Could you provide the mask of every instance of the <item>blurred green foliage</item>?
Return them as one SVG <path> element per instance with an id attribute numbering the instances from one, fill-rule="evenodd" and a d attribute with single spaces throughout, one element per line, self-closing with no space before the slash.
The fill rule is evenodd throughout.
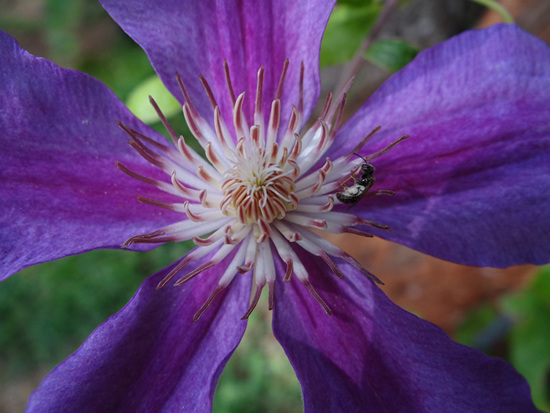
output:
<path id="1" fill-rule="evenodd" d="M 493 330 L 493 325 L 498 316 L 496 309 L 490 303 L 484 303 L 469 312 L 463 321 L 459 329 L 455 332 L 454 339 L 471 347 L 476 348 L 485 352 L 490 352 L 494 343 L 499 337 L 495 337 L 489 332 Z"/>
<path id="2" fill-rule="evenodd" d="M 340 0 L 336 6 L 329 20 L 323 39 L 321 48 L 320 61 L 321 66 L 344 64 L 353 57 L 374 24 L 378 15 L 382 9 L 382 2 L 374 0 Z M 386 70 L 393 72 L 400 70 L 416 56 L 418 49 L 401 39 L 378 39 L 365 51 L 364 58 Z"/>
<path id="3" fill-rule="evenodd" d="M 372 0 L 366 0 L 362 2 L 341 2 L 335 7 L 327 25 L 324 35 L 321 48 L 320 60 L 321 66 L 335 65 L 344 63 L 351 59 L 371 28 L 377 16 L 381 9 L 380 3 Z"/>
<path id="4" fill-rule="evenodd" d="M 504 358 L 511 362 L 530 384 L 534 401 L 537 407 L 545 411 L 550 411 L 550 277 L 550 265 L 542 268 L 531 284 L 523 291 L 505 296 L 496 303 L 485 303 L 470 312 L 455 335 L 456 340 L 492 355 Z"/>
<path id="5" fill-rule="evenodd" d="M 391 72 L 396 72 L 403 68 L 407 64 L 416 56 L 419 51 L 418 49 L 406 42 L 400 39 L 382 39 L 373 43 L 371 47 L 367 49 L 364 55 L 366 59 L 379 66 Z"/>
<path id="6" fill-rule="evenodd" d="M 0 285 L 0 313 L 2 317 L 0 324 L 0 360 L 3 366 L 0 378 L 4 380 L 20 371 L 24 371 L 44 365 L 50 367 L 59 362 L 71 352 L 90 334 L 92 330 L 109 316 L 120 309 L 132 295 L 144 278 L 144 271 L 152 272 L 161 257 L 151 260 L 151 252 L 142 254 L 123 251 L 94 251 L 78 256 L 74 256 L 29 268 L 10 278 Z"/>
<path id="7" fill-rule="evenodd" d="M 546 266 L 540 272 L 532 284 L 523 292 L 506 297 L 502 303 L 503 310 L 514 318 L 514 326 L 510 333 L 509 340 L 510 352 L 509 359 L 519 371 L 531 384 L 533 397 L 538 407 L 546 411 L 550 411 L 550 266 Z"/>
<path id="8" fill-rule="evenodd" d="M 173 117 L 181 111 L 181 105 L 168 91 L 160 79 L 157 75 L 153 75 L 134 88 L 126 100 L 127 107 L 140 119 L 144 122 L 149 124 L 158 122 L 158 115 L 149 101 L 149 97 L 152 97 L 160 107 L 165 117 L 169 118 Z"/>

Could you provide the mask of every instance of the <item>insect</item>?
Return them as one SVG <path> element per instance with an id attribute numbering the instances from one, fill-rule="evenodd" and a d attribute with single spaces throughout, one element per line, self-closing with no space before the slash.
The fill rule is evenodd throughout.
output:
<path id="1" fill-rule="evenodd" d="M 344 189 L 343 191 L 336 194 L 337 199 L 342 203 L 354 205 L 365 195 L 375 182 L 374 173 L 374 167 L 368 163 L 366 159 L 356 153 L 353 154 L 361 158 L 366 162 L 361 165 L 362 176 L 358 179 L 355 180 L 354 184 Z"/>

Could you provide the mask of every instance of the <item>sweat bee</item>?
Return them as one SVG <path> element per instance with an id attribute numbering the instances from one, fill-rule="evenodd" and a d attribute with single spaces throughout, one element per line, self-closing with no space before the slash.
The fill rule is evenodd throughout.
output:
<path id="1" fill-rule="evenodd" d="M 372 165 L 368 163 L 366 159 L 356 153 L 353 154 L 361 158 L 366 162 L 361 165 L 362 174 L 360 178 L 356 179 L 353 185 L 346 187 L 343 191 L 336 194 L 337 199 L 342 203 L 354 205 L 364 196 L 373 185 L 375 181 L 374 174 L 375 169 Z"/>

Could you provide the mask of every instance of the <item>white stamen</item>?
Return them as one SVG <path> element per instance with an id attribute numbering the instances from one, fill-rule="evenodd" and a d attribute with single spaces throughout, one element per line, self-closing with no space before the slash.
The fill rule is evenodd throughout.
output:
<path id="1" fill-rule="evenodd" d="M 179 74 L 177 80 L 184 97 L 183 113 L 192 133 L 205 151 L 207 161 L 200 156 L 171 128 L 155 101 L 151 102 L 176 145 L 171 147 L 148 138 L 124 124 L 119 126 L 131 136 L 130 145 L 148 161 L 165 172 L 170 182 L 147 177 L 132 171 L 119 163 L 116 167 L 131 176 L 179 198 L 181 202 L 169 202 L 139 197 L 146 204 L 169 209 L 183 214 L 180 221 L 153 232 L 132 237 L 124 244 L 193 240 L 197 246 L 159 283 L 158 289 L 180 274 L 175 284 L 180 285 L 219 263 L 230 254 L 234 254 L 224 270 L 211 271 L 209 275 L 220 274 L 217 287 L 194 316 L 194 321 L 204 312 L 220 291 L 229 286 L 236 275 L 252 271 L 257 288 L 244 320 L 254 308 L 264 285 L 269 286 L 269 308 L 273 306 L 274 285 L 276 278 L 274 254 L 286 264 L 285 282 L 294 274 L 329 315 L 332 311 L 310 284 L 308 273 L 297 252 L 300 248 L 323 259 L 338 276 L 342 275 L 330 257 L 342 257 L 377 282 L 375 277 L 342 251 L 307 228 L 333 232 L 350 232 L 371 235 L 354 227 L 361 224 L 386 230 L 385 226 L 362 220 L 351 214 L 331 211 L 339 202 L 332 193 L 337 192 L 351 193 L 350 187 L 343 187 L 344 181 L 356 179 L 364 162 L 386 153 L 395 143 L 369 157 L 353 159 L 349 153 L 335 160 L 327 158 L 320 168 L 312 169 L 330 148 L 342 119 L 345 93 L 333 104 L 332 95 L 328 95 L 323 111 L 312 127 L 300 133 L 303 115 L 304 63 L 300 65 L 299 73 L 289 73 L 289 61 L 285 60 L 279 82 L 270 107 L 267 122 L 263 106 L 263 94 L 266 68 L 258 69 L 254 107 L 246 108 L 244 90 L 237 97 L 231 79 L 228 62 L 224 62 L 223 68 L 229 94 L 232 119 L 224 119 L 216 101 L 220 97 L 215 95 L 204 77 L 199 77 L 213 109 L 211 126 L 196 110 Z M 281 114 L 282 109 L 290 107 L 282 102 L 285 77 L 298 74 L 300 94 L 291 113 Z M 184 275 L 180 275 L 187 264 L 211 253 L 212 257 Z M 289 117 L 288 125 L 280 125 L 281 119 Z M 375 130 L 363 140 L 369 140 Z M 233 130 L 227 128 L 232 122 Z M 249 128 L 248 121 L 254 122 Z"/>

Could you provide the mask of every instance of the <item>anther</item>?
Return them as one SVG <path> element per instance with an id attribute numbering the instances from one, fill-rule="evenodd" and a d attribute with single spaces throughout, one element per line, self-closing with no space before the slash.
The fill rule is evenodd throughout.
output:
<path id="1" fill-rule="evenodd" d="M 177 136 L 175 131 L 169 123 L 156 102 L 152 96 L 149 96 L 149 100 L 154 109 L 166 130 L 168 131 L 174 143 L 178 140 Z"/>
<path id="2" fill-rule="evenodd" d="M 302 117 L 304 106 L 304 82 L 305 66 L 303 61 L 301 61 L 300 67 L 299 88 L 298 114 L 299 113 L 301 119 L 301 115 Z"/>
<path id="3" fill-rule="evenodd" d="M 264 73 L 265 71 L 264 66 L 261 66 L 257 74 L 257 82 L 255 102 L 255 112 L 254 116 L 255 116 L 254 120 L 256 124 L 261 125 L 263 124 L 263 110 L 262 112 L 263 94 Z"/>
<path id="4" fill-rule="evenodd" d="M 157 290 L 163 287 L 177 274 L 193 259 L 191 254 L 190 254 L 186 257 L 179 263 L 158 283 L 156 288 Z"/>
<path id="5" fill-rule="evenodd" d="M 288 58 L 284 60 L 283 68 L 281 74 L 281 75 L 277 88 L 275 96 L 275 100 L 279 100 L 282 96 L 282 91 L 286 75 L 289 65 L 289 60 Z"/>
<path id="6" fill-rule="evenodd" d="M 308 280 L 306 280 L 302 281 L 303 284 L 310 293 L 315 299 L 322 307 L 326 314 L 331 315 L 332 313 L 331 309 L 329 307 L 325 302 L 319 295 Z"/>
<path id="7" fill-rule="evenodd" d="M 274 282 L 269 282 L 268 285 L 268 310 L 273 310 L 274 306 Z"/>
<path id="8" fill-rule="evenodd" d="M 292 259 L 288 259 L 286 262 L 286 268 L 285 275 L 283 279 L 284 282 L 286 282 L 290 281 L 293 271 L 293 261 Z"/>
<path id="9" fill-rule="evenodd" d="M 253 298 L 246 312 L 241 318 L 241 320 L 245 320 L 248 319 L 252 312 L 254 310 L 258 303 L 263 288 L 265 284 L 261 284 L 263 285 L 258 285 L 256 286 L 256 290 Z"/>
<path id="10" fill-rule="evenodd" d="M 344 275 L 338 268 L 335 264 L 325 252 L 321 252 L 320 256 L 339 279 L 344 279 Z"/>
<path id="11" fill-rule="evenodd" d="M 133 178 L 149 184 L 157 186 L 158 181 L 154 179 L 141 175 L 131 170 L 119 162 L 115 161 L 116 168 Z"/>
<path id="12" fill-rule="evenodd" d="M 223 66 L 224 68 L 224 74 L 227 87 L 230 97 L 232 105 L 233 107 L 236 101 L 235 94 L 232 83 L 229 68 L 229 64 L 228 66 L 227 60 L 224 60 Z"/>
<path id="13" fill-rule="evenodd" d="M 137 200 L 142 203 L 145 204 L 153 206 L 159 207 L 170 210 L 175 210 L 177 209 L 176 204 L 157 200 L 154 200 L 146 197 L 140 196 L 136 196 Z"/>
<path id="14" fill-rule="evenodd" d="M 195 322 L 199 319 L 206 310 L 212 303 L 215 298 L 224 288 L 225 287 L 218 286 L 210 295 L 207 299 L 206 301 L 193 316 L 192 321 Z"/>
<path id="15" fill-rule="evenodd" d="M 185 101 L 184 108 L 187 106 L 189 110 L 191 115 L 196 118 L 200 115 L 192 103 L 192 101 L 189 95 L 182 79 L 178 72 L 176 72 L 176 78 L 181 91 Z"/>
<path id="16" fill-rule="evenodd" d="M 217 107 L 218 106 L 212 91 L 208 83 L 202 74 L 200 74 L 199 77 L 201 83 L 206 92 L 208 98 L 213 108 L 213 109 Z"/>
<path id="17" fill-rule="evenodd" d="M 381 128 L 381 126 L 378 126 L 372 130 L 366 137 L 362 139 L 359 143 L 346 157 L 347 161 L 349 161 L 354 155 L 354 153 L 358 152 Z"/>
<path id="18" fill-rule="evenodd" d="M 245 136 L 244 123 L 245 123 L 244 119 L 243 106 L 245 93 L 243 91 L 238 97 L 234 105 L 233 110 L 233 115 L 235 130 L 236 134 L 238 138 Z"/>
<path id="19" fill-rule="evenodd" d="M 190 280 L 202 272 L 209 268 L 210 268 L 216 264 L 213 262 L 208 262 L 199 266 L 192 271 L 187 274 L 176 281 L 174 285 L 179 286 Z"/>
<path id="20" fill-rule="evenodd" d="M 376 152 L 365 157 L 365 160 L 368 162 L 379 157 L 383 155 L 389 151 L 398 144 L 409 137 L 408 135 L 403 135 L 405 136 L 402 136 L 379 151 Z"/>

